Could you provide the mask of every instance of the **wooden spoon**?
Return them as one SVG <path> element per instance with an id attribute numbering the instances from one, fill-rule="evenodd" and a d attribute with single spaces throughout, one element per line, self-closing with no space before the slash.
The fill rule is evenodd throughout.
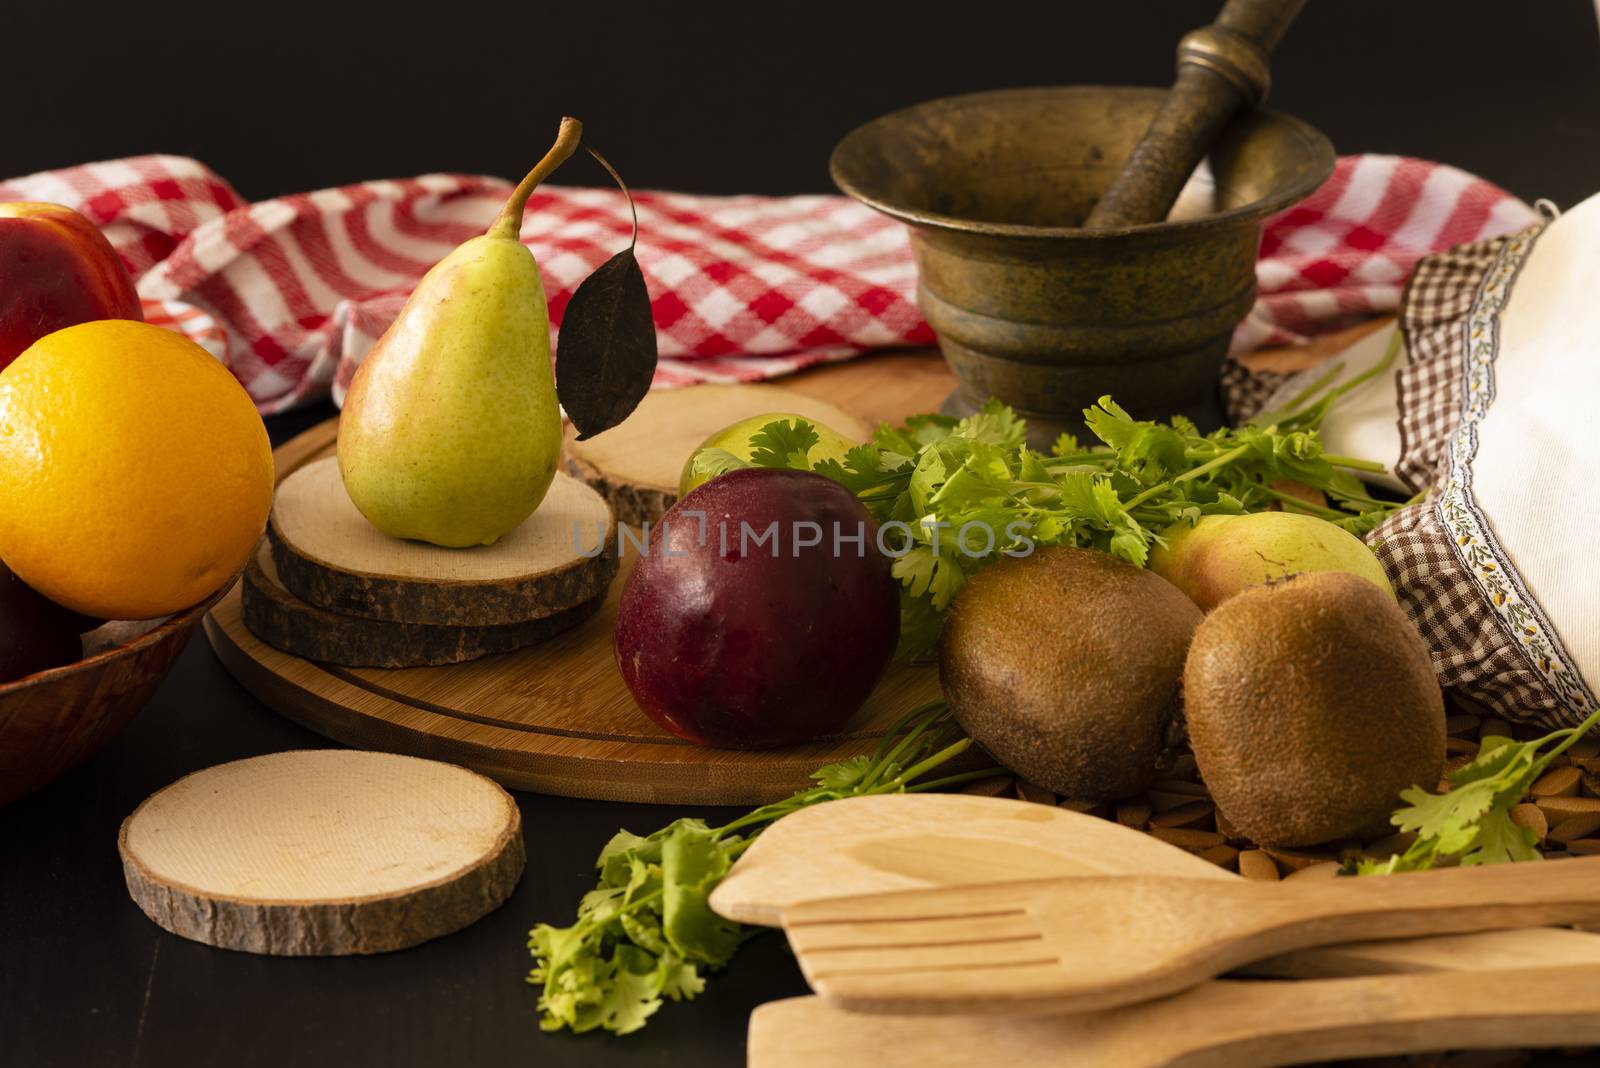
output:
<path id="1" fill-rule="evenodd" d="M 1600 968 L 1562 967 L 1484 974 L 1446 973 L 1295 982 L 1209 982 L 1170 998 L 1092 1014 L 1012 1018 L 985 1016 L 901 1017 L 850 1013 L 812 996 L 760 1005 L 750 1017 L 748 1068 L 816 1068 L 821 1065 L 860 1064 L 886 1068 L 985 1068 L 997 1064 L 1026 1064 L 1033 1068 L 1158 1068 L 1181 1063 L 1186 1068 L 1247 1068 L 1442 1050 L 1580 1046 L 1600 1042 Z"/>
<path id="2" fill-rule="evenodd" d="M 1185 990 L 1209 978 L 1282 952 L 1349 941 L 1490 930 L 1544 924 L 1600 921 L 1600 860 L 1599 856 L 1548 863 L 1449 869 L 1377 878 L 1274 883 L 1144 876 L 1083 876 L 912 891 L 813 902 L 786 909 L 782 921 L 801 967 L 816 992 L 854 1011 L 892 1013 L 1027 1013 L 1082 1012 L 1117 1007 Z"/>
<path id="3" fill-rule="evenodd" d="M 1038 803 L 958 794 L 894 794 L 846 799 L 799 810 L 764 830 L 713 892 L 710 905 L 721 915 L 742 923 L 779 927 L 786 907 L 818 899 L 944 886 L 1075 875 L 1152 875 L 1229 880 L 1238 877 L 1194 855 L 1151 836 L 1104 819 Z"/>
<path id="4" fill-rule="evenodd" d="M 721 915 L 746 924 L 781 926 L 783 911 L 793 905 L 826 898 L 925 888 L 1074 875 L 1158 875 L 1237 882 L 1241 878 L 1149 835 L 1100 818 L 1029 802 L 951 794 L 920 794 L 853 798 L 795 812 L 768 828 L 740 858 L 712 895 L 711 906 Z M 1567 964 L 1600 964 L 1600 935 L 1553 927 L 1384 942 L 1355 943 L 1297 951 L 1259 962 L 1249 967 L 1251 974 L 1307 978 L 1434 970 L 1526 968 Z"/>

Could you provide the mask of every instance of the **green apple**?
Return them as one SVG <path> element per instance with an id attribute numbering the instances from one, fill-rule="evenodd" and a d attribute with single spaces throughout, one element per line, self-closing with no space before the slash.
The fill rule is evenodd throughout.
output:
<path id="1" fill-rule="evenodd" d="M 722 449 L 743 460 L 749 461 L 755 450 L 751 440 L 764 426 L 777 421 L 791 423 L 799 419 L 814 427 L 819 439 L 807 455 L 813 463 L 825 459 L 843 460 L 848 450 L 860 443 L 810 418 L 793 413 L 777 412 L 754 416 L 732 424 L 712 434 L 694 450 L 684 464 L 677 492 L 680 498 L 709 480 L 711 476 L 695 474 L 694 466 L 696 457 L 705 449 Z"/>
<path id="2" fill-rule="evenodd" d="M 1165 546 L 1157 545 L 1151 553 L 1148 568 L 1177 586 L 1205 612 L 1241 590 L 1303 572 L 1342 571 L 1366 578 L 1394 597 L 1392 586 L 1376 556 L 1360 539 L 1327 520 L 1300 513 L 1279 511 L 1237 515 L 1209 515 L 1192 525 L 1183 520 L 1162 532 Z"/>

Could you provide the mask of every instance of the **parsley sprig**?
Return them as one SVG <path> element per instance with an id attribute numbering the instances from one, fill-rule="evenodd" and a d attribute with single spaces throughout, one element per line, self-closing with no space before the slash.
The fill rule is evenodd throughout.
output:
<path id="1" fill-rule="evenodd" d="M 1034 546 L 1062 545 L 1101 549 L 1142 567 L 1166 526 L 1210 514 L 1239 514 L 1277 507 L 1323 517 L 1361 536 L 1401 505 L 1373 497 L 1357 475 L 1384 471 L 1379 463 L 1325 453 L 1317 428 L 1338 398 L 1386 369 L 1398 353 L 1399 332 L 1386 357 L 1371 369 L 1336 386 L 1339 366 L 1320 377 L 1284 408 L 1243 426 L 1203 433 L 1181 415 L 1163 423 L 1135 419 L 1108 396 L 1084 413 L 1095 443 L 1085 444 L 1063 433 L 1047 454 L 1026 447 L 1026 422 L 996 400 L 966 420 L 933 413 L 911 417 L 900 427 L 880 426 L 870 442 L 850 449 L 842 460 L 810 456 L 819 439 L 814 427 L 802 420 L 770 422 L 755 435 L 749 463 L 724 450 L 704 450 L 695 458 L 696 470 L 707 477 L 748 466 L 813 470 L 851 489 L 880 524 L 895 523 L 887 538 L 897 553 L 893 572 L 902 584 L 901 658 L 925 656 L 937 641 L 945 608 L 970 576 L 1002 555 L 1024 555 Z M 1321 490 L 1331 505 L 1310 503 L 1285 490 L 1288 482 Z"/>
<path id="2" fill-rule="evenodd" d="M 1475 760 L 1448 775 L 1449 791 L 1435 795 L 1416 785 L 1400 793 L 1408 804 L 1396 811 L 1390 821 L 1403 832 L 1415 832 L 1419 837 L 1404 853 L 1392 855 L 1387 861 L 1363 861 L 1357 865 L 1358 875 L 1385 874 L 1423 870 L 1451 858 L 1466 866 L 1542 859 L 1534 832 L 1512 820 L 1511 809 L 1520 802 L 1553 761 L 1600 721 L 1600 708 L 1579 725 L 1522 744 L 1501 736 L 1484 737 Z"/>
<path id="3" fill-rule="evenodd" d="M 541 923 L 530 932 L 528 947 L 536 962 L 527 982 L 543 987 L 539 1002 L 542 1029 L 581 1032 L 602 1029 L 623 1035 L 641 1028 L 666 1000 L 687 1000 L 704 990 L 704 972 L 725 967 L 749 932 L 711 911 L 708 896 L 762 828 L 797 809 L 845 797 L 945 789 L 1000 772 L 994 767 L 934 777 L 930 774 L 967 750 L 970 744 L 941 700 L 909 712 L 880 742 L 875 752 L 823 767 L 811 776 L 818 785 L 713 829 L 700 819 L 680 819 L 644 838 L 622 830 L 603 849 L 597 861 L 598 885 L 581 899 L 575 924 L 563 928 Z"/>

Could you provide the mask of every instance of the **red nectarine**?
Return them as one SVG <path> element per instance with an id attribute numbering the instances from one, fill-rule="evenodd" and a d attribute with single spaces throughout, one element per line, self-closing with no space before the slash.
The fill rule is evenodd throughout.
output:
<path id="1" fill-rule="evenodd" d="M 141 305 L 132 281 L 111 244 L 92 222 L 63 205 L 31 202 L 0 202 L 0 370 L 38 339 L 57 330 L 83 322 L 104 319 L 143 320 Z"/>

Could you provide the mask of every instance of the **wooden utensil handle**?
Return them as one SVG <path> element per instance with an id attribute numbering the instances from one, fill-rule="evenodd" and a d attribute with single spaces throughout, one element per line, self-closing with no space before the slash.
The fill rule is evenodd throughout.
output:
<path id="1" fill-rule="evenodd" d="M 1150 1012 L 1143 1026 L 1187 1033 L 1185 1068 L 1242 1068 L 1434 1051 L 1583 1045 L 1600 1041 L 1600 971 L 1589 966 L 1492 973 L 1453 972 L 1297 982 L 1242 983 L 1217 981 L 1170 1000 L 1170 1012 L 1138 1005 L 1124 1013 Z"/>
<path id="2" fill-rule="evenodd" d="M 1271 928 L 1274 916 L 1282 918 L 1285 927 L 1316 930 L 1316 945 L 1367 939 L 1388 939 L 1600 920 L 1600 856 L 1550 862 L 1483 866 L 1379 877 L 1341 878 L 1315 883 L 1250 886 L 1244 891 L 1262 903 L 1256 919 Z"/>
<path id="3" fill-rule="evenodd" d="M 1081 1068 L 1086 1064 L 1133 1066 L 1181 1063 L 1188 1068 L 1237 1068 L 1434 1051 L 1567 1046 L 1600 1043 L 1600 969 L 1590 966 L 1470 973 L 1437 973 L 1291 982 L 1212 982 L 1173 997 L 1098 1014 L 1023 1018 L 983 1016 L 903 1017 L 849 1013 L 813 996 L 761 1005 L 750 1018 L 750 1068 L 800 1068 L 852 1059 L 886 1068 L 913 1068 L 935 1062 L 947 1068 L 984 1068 L 998 1062 L 1022 1062 L 1036 1068 Z"/>
<path id="4" fill-rule="evenodd" d="M 1084 223 L 1087 229 L 1108 229 L 1164 221 L 1192 172 L 1235 111 L 1259 104 L 1270 88 L 1268 59 L 1306 0 L 1228 0 L 1214 24 L 1187 34 L 1179 43 L 1177 76 L 1170 93 L 1121 171 Z"/>

